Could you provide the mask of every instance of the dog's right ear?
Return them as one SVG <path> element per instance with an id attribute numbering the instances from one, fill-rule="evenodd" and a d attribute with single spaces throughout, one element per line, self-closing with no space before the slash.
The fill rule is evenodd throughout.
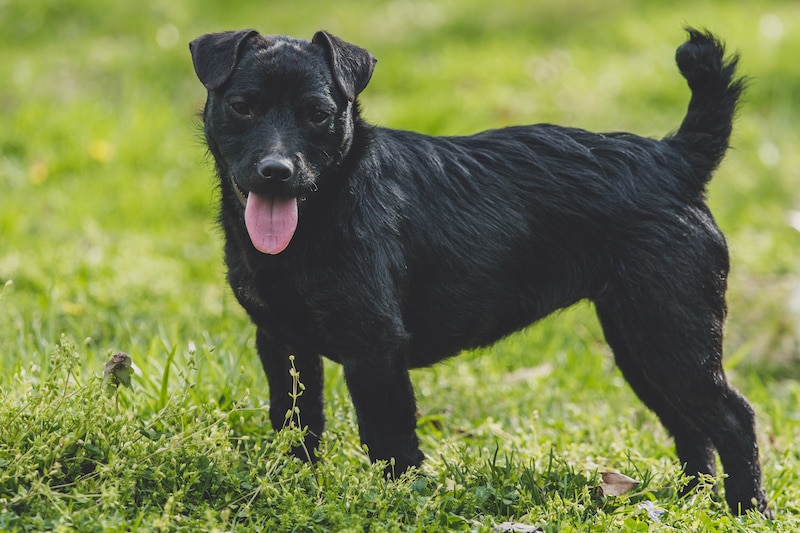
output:
<path id="1" fill-rule="evenodd" d="M 352 44 L 324 31 L 319 31 L 312 37 L 312 43 L 323 47 L 338 87 L 351 103 L 355 98 L 367 85 L 372 75 L 377 59 L 365 49 Z"/>
<path id="2" fill-rule="evenodd" d="M 227 81 L 234 69 L 241 55 L 242 44 L 252 35 L 258 35 L 257 31 L 249 29 L 245 30 L 208 34 L 199 37 L 191 41 L 189 45 L 196 74 L 207 90 L 211 91 L 219 87 Z"/>

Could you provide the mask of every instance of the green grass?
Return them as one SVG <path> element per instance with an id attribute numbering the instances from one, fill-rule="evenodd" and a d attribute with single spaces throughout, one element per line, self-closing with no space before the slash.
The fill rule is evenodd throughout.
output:
<path id="1" fill-rule="evenodd" d="M 209 2 L 0 0 L 0 425 L 0 531 L 197 531 L 379 531 L 488 530 L 510 520 L 550 531 L 790 531 L 800 528 L 800 384 L 800 233 L 789 221 L 800 209 L 800 70 L 800 6 L 795 2 L 513 0 L 488 3 L 475 0 L 367 2 Z M 371 50 L 380 62 L 361 103 L 372 122 L 436 134 L 455 134 L 518 123 L 554 122 L 597 130 L 627 130 L 655 137 L 678 126 L 689 97 L 672 59 L 686 23 L 712 29 L 742 54 L 741 69 L 753 79 L 734 131 L 733 149 L 712 183 L 709 201 L 730 242 L 732 258 L 726 349 L 728 375 L 755 405 L 766 487 L 778 518 L 732 517 L 707 486 L 679 500 L 679 466 L 667 434 L 628 389 L 612 362 L 590 307 L 580 304 L 494 346 L 413 374 L 420 408 L 419 435 L 428 460 L 419 473 L 388 484 L 359 447 L 354 416 L 339 367 L 326 365 L 328 429 L 319 466 L 311 468 L 285 456 L 299 431 L 272 432 L 267 415 L 267 387 L 254 352 L 253 330 L 224 283 L 213 173 L 198 132 L 197 114 L 205 95 L 192 70 L 186 42 L 204 32 L 246 27 L 307 37 L 323 27 Z M 117 351 L 129 353 L 140 371 L 129 388 L 109 391 L 103 383 L 103 364 Z M 631 493 L 600 499 L 594 490 L 603 471 L 619 471 L 642 482 Z M 647 502 L 664 511 L 657 523 L 640 505 Z"/>

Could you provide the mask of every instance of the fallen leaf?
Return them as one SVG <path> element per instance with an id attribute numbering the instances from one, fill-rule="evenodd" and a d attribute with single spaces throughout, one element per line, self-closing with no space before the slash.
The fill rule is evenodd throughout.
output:
<path id="1" fill-rule="evenodd" d="M 603 483 L 596 488 L 600 496 L 618 496 L 627 493 L 640 483 L 640 482 L 622 474 L 611 472 L 601 472 L 601 475 Z"/>

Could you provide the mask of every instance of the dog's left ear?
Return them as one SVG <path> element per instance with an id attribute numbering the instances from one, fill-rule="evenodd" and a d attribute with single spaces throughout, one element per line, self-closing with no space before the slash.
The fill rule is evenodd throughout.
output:
<path id="1" fill-rule="evenodd" d="M 250 36 L 259 34 L 254 30 L 242 30 L 207 34 L 192 40 L 189 45 L 196 74 L 207 90 L 212 91 L 225 83 L 232 73 L 241 54 L 242 45 Z"/>
<path id="2" fill-rule="evenodd" d="M 319 31 L 313 36 L 312 43 L 323 47 L 338 86 L 344 95 L 352 102 L 364 90 L 371 78 L 377 59 L 366 50 L 341 39 L 324 31 Z"/>

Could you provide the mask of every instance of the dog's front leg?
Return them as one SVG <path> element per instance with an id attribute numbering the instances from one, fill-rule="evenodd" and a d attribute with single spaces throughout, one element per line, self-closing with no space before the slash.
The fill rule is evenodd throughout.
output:
<path id="1" fill-rule="evenodd" d="M 267 332 L 259 328 L 257 334 L 257 347 L 261 362 L 267 377 L 270 391 L 270 419 L 274 429 L 279 430 L 288 424 L 307 429 L 303 445 L 290 450 L 293 455 L 303 460 L 312 462 L 316 460 L 315 452 L 324 427 L 323 398 L 323 369 L 321 357 L 316 354 L 295 353 L 291 348 L 271 338 Z"/>
<path id="2" fill-rule="evenodd" d="M 366 445 L 372 461 L 387 460 L 386 476 L 397 477 L 410 467 L 420 465 L 424 457 L 419 448 L 416 432 L 416 408 L 413 390 L 409 375 L 402 358 L 394 354 L 389 356 L 372 358 L 348 358 L 343 362 L 345 377 L 355 408 L 358 420 L 361 442 Z"/>

